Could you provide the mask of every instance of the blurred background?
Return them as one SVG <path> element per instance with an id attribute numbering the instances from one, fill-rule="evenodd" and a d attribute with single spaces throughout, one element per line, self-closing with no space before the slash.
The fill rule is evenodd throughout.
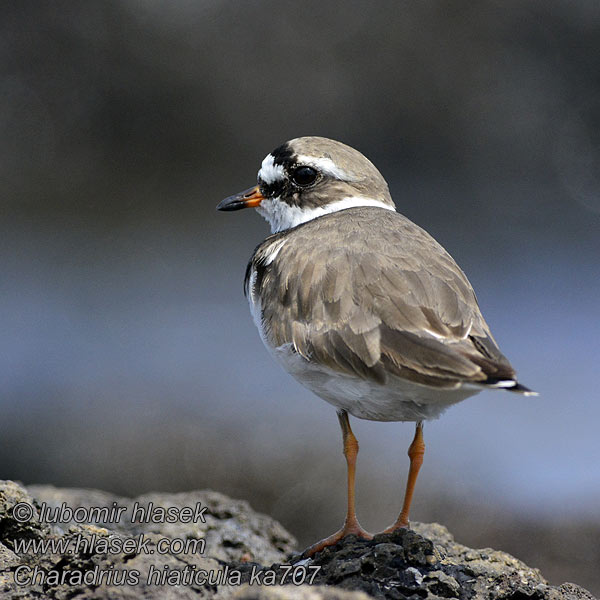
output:
<path id="1" fill-rule="evenodd" d="M 495 337 L 526 385 L 541 392 L 536 398 L 489 391 L 450 409 L 441 420 L 425 424 L 427 451 L 413 506 L 413 520 L 443 522 L 461 543 L 507 550 L 541 570 L 554 583 L 573 581 L 600 595 L 600 397 L 597 374 L 600 351 L 600 5 L 596 0 L 482 1 L 473 3 L 312 1 L 118 0 L 44 3 L 24 0 L 3 5 L 0 26 L 0 477 L 24 482 L 100 488 L 130 496 L 151 490 L 178 491 L 210 487 L 242 499 L 280 520 L 305 545 L 338 529 L 345 511 L 345 468 L 335 410 L 302 388 L 270 359 L 253 325 L 241 290 L 246 261 L 269 229 L 254 211 L 224 215 L 213 210 L 219 199 L 253 185 L 263 155 L 289 138 L 317 134 L 342 140 L 364 152 L 386 176 L 399 210 L 433 234 L 467 272 Z M 378 531 L 396 519 L 404 489 L 413 424 L 352 422 L 361 446 L 358 469 L 358 512 L 364 526 Z"/>

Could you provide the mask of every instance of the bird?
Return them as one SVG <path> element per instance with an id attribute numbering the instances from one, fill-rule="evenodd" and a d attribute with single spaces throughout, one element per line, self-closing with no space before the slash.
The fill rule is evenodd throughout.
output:
<path id="1" fill-rule="evenodd" d="M 265 156 L 258 172 L 257 185 L 224 199 L 216 206 L 219 212 L 253 208 L 270 223 L 271 235 L 257 246 L 248 263 L 244 280 L 244 291 L 262 341 L 275 360 L 301 384 L 335 407 L 342 433 L 343 451 L 347 465 L 347 513 L 342 528 L 311 546 L 303 554 L 308 558 L 352 534 L 369 540 L 372 536 L 358 522 L 355 507 L 355 473 L 359 446 L 349 421 L 349 415 L 365 420 L 415 422 L 415 435 L 407 453 L 410 461 L 404 499 L 398 518 L 384 533 L 409 527 L 409 512 L 424 453 L 423 421 L 438 418 L 446 408 L 486 389 L 500 389 L 526 395 L 537 394 L 517 381 L 515 371 L 496 343 L 481 312 L 472 285 L 452 257 L 430 234 L 397 211 L 386 181 L 374 164 L 357 150 L 336 140 L 308 135 L 287 141 Z"/>

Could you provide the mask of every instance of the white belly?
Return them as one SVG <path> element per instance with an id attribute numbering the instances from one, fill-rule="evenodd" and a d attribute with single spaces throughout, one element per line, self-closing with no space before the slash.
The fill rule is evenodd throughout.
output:
<path id="1" fill-rule="evenodd" d="M 418 421 L 438 418 L 447 407 L 478 393 L 481 389 L 475 386 L 440 389 L 411 382 L 391 375 L 385 385 L 357 377 L 341 374 L 321 365 L 312 363 L 293 351 L 290 343 L 286 345 L 270 350 L 275 359 L 298 381 L 317 395 L 339 409 L 344 410 L 358 418 L 377 421 Z"/>

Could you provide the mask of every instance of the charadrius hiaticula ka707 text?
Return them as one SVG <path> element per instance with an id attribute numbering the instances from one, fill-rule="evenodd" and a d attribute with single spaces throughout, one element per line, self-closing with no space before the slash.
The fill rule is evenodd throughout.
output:
<path id="1" fill-rule="evenodd" d="M 302 137 L 287 142 L 266 156 L 258 173 L 258 185 L 222 201 L 217 208 L 226 212 L 253 206 L 270 223 L 273 234 L 257 247 L 246 270 L 245 291 L 263 342 L 277 361 L 297 380 L 337 409 L 348 468 L 348 503 L 346 520 L 341 530 L 307 549 L 308 556 L 352 533 L 369 538 L 356 519 L 354 505 L 354 478 L 358 444 L 349 425 L 348 415 L 375 421 L 415 421 L 417 431 L 409 449 L 410 467 L 403 507 L 397 520 L 386 532 L 407 526 L 412 495 L 424 452 L 422 420 L 436 418 L 449 406 L 485 389 L 496 388 L 527 394 L 534 393 L 517 382 L 514 369 L 500 351 L 480 311 L 472 286 L 454 260 L 429 234 L 396 211 L 385 180 L 373 164 L 355 149 L 324 137 Z"/>

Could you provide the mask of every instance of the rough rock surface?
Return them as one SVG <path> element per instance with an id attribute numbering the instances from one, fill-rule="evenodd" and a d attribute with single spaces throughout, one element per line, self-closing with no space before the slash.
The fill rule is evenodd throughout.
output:
<path id="1" fill-rule="evenodd" d="M 415 524 L 414 530 L 378 536 L 369 541 L 350 538 L 306 561 L 293 552 L 296 541 L 273 519 L 253 512 L 247 504 L 210 491 L 176 494 L 149 494 L 132 500 L 93 490 L 56 489 L 50 486 L 32 486 L 28 490 L 11 481 L 0 481 L 0 599 L 157 599 L 204 598 L 252 600 L 365 600 L 369 597 L 393 600 L 451 598 L 463 600 L 593 600 L 592 594 L 570 582 L 557 587 L 549 586 L 540 573 L 507 554 L 489 549 L 474 550 L 456 543 L 445 528 L 436 524 Z M 105 508 L 110 518 L 100 521 L 99 513 L 89 514 L 89 507 Z M 135 505 L 145 508 L 143 523 L 133 517 Z M 122 518 L 116 521 L 108 511 L 123 508 Z M 63 505 L 75 514 L 54 512 Z M 45 548 L 32 546 L 36 544 L 56 544 Z M 33 509 L 30 519 L 26 513 L 30 505 Z M 31 542 L 29 549 L 17 546 Z M 60 523 L 52 522 L 61 513 Z M 93 517 L 86 522 L 80 517 Z"/>

